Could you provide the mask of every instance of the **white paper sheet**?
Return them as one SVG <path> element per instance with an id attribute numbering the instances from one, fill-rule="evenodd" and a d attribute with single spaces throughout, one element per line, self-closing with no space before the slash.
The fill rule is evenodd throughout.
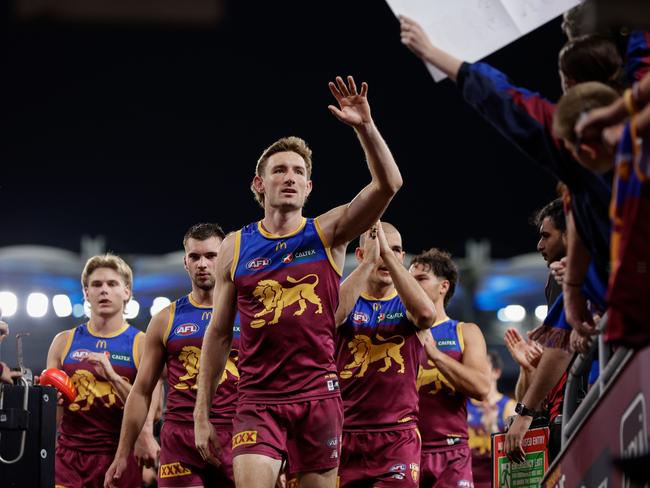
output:
<path id="1" fill-rule="evenodd" d="M 471 62 L 476 62 L 559 15 L 570 8 L 578 4 L 581 0 L 386 0 L 396 16 L 402 14 L 414 19 L 421 24 L 434 45 L 461 59 Z M 431 65 L 427 65 L 436 82 L 442 79 L 446 76 Z"/>

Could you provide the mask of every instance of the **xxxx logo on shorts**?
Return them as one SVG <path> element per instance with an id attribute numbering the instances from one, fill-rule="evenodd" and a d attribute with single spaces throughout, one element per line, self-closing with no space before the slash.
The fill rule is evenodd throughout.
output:
<path id="1" fill-rule="evenodd" d="M 160 478 L 167 478 L 178 477 L 187 475 L 192 474 L 191 470 L 182 465 L 179 461 L 174 463 L 160 465 Z"/>
<path id="2" fill-rule="evenodd" d="M 244 445 L 255 444 L 257 441 L 257 431 L 242 431 L 242 432 L 235 434 L 232 439 L 232 448 L 234 449 L 239 446 Z"/>

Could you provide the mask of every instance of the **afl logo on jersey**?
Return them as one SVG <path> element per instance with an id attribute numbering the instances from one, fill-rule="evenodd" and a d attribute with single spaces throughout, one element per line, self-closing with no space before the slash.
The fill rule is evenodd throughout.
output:
<path id="1" fill-rule="evenodd" d="M 246 265 L 246 269 L 253 271 L 256 271 L 267 266 L 271 264 L 271 259 L 263 257 L 258 257 L 250 260 Z"/>
<path id="2" fill-rule="evenodd" d="M 78 361 L 82 361 L 86 359 L 91 351 L 90 351 L 86 349 L 78 349 L 73 351 L 70 355 L 71 359 Z"/>
<path id="3" fill-rule="evenodd" d="M 353 313 L 352 318 L 353 323 L 358 324 L 363 324 L 368 323 L 370 319 L 368 315 L 366 313 L 357 311 Z"/>
<path id="4" fill-rule="evenodd" d="M 195 324 L 189 323 L 188 323 L 177 326 L 174 331 L 175 335 L 180 336 L 186 336 L 191 335 L 195 333 L 199 330 L 199 327 Z"/>

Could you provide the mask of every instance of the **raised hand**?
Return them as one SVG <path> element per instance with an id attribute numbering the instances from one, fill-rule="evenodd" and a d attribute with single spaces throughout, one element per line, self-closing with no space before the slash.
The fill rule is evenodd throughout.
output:
<path id="1" fill-rule="evenodd" d="M 365 234 L 365 239 L 363 249 L 363 262 L 366 263 L 375 264 L 379 262 L 380 258 L 380 243 L 378 237 L 378 233 L 381 229 L 381 224 L 377 221 Z"/>
<path id="2" fill-rule="evenodd" d="M 341 76 L 337 76 L 335 82 L 329 82 L 328 86 L 331 92 L 338 102 L 339 107 L 330 104 L 328 108 L 333 115 L 342 122 L 355 128 L 359 128 L 372 123 L 372 119 L 367 98 L 368 86 L 364 81 L 361 86 L 361 91 L 357 92 L 357 87 L 352 76 L 347 76 L 347 85 Z"/>
<path id="3" fill-rule="evenodd" d="M 118 377 L 117 373 L 114 370 L 106 354 L 102 353 L 94 352 L 88 353 L 87 361 L 95 366 L 95 369 L 98 375 L 99 375 L 105 379 L 110 381 Z"/>
<path id="4" fill-rule="evenodd" d="M 549 267 L 552 275 L 556 282 L 560 285 L 562 285 L 566 269 L 566 256 L 560 259 L 559 261 L 555 261 L 549 264 Z"/>
<path id="5" fill-rule="evenodd" d="M 504 335 L 504 340 L 509 352 L 515 361 L 523 368 L 529 371 L 533 371 L 539 361 L 543 350 L 536 342 L 537 347 L 531 342 L 527 343 L 516 329 L 512 328 L 508 328 Z"/>
<path id="6" fill-rule="evenodd" d="M 580 118 L 576 124 L 575 129 L 576 134 L 582 141 L 591 142 L 600 142 L 603 138 L 605 129 L 616 124 L 623 121 L 628 115 L 625 105 L 621 98 L 608 106 L 604 107 L 600 107 L 592 110 Z"/>
<path id="7" fill-rule="evenodd" d="M 401 42 L 417 56 L 422 59 L 425 60 L 433 48 L 433 46 L 427 35 L 419 23 L 405 16 L 399 16 L 400 28 Z"/>

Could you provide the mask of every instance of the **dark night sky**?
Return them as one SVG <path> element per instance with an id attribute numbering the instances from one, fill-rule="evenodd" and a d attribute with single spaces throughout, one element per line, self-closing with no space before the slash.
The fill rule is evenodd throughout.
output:
<path id="1" fill-rule="evenodd" d="M 215 220 L 229 231 L 261 216 L 248 188 L 257 157 L 268 144 L 285 134 L 304 137 L 314 149 L 314 192 L 305 213 L 314 216 L 352 198 L 369 179 L 362 153 L 352 130 L 332 117 L 326 106 L 333 101 L 326 84 L 337 74 L 351 75 L 370 84 L 369 98 L 375 119 L 403 171 L 405 185 L 385 216 L 402 230 L 407 250 L 416 251 L 434 244 L 463 256 L 466 239 L 490 238 L 494 256 L 503 257 L 535 250 L 535 230 L 527 223 L 531 213 L 554 196 L 554 181 L 518 152 L 461 101 L 458 90 L 448 81 L 435 85 L 424 65 L 400 44 L 398 23 L 385 3 L 377 1 L 333 2 L 252 2 L 226 1 L 224 20 L 212 28 L 127 27 L 8 21 L 2 52 L 3 91 L 0 116 L 3 138 L 0 148 L 0 245 L 43 244 L 78 250 L 81 234 L 106 235 L 109 249 L 119 253 L 159 253 L 177 250 L 186 227 L 198 221 Z M 487 59 L 520 84 L 555 99 L 559 94 L 556 55 L 564 40 L 557 19 Z"/>

